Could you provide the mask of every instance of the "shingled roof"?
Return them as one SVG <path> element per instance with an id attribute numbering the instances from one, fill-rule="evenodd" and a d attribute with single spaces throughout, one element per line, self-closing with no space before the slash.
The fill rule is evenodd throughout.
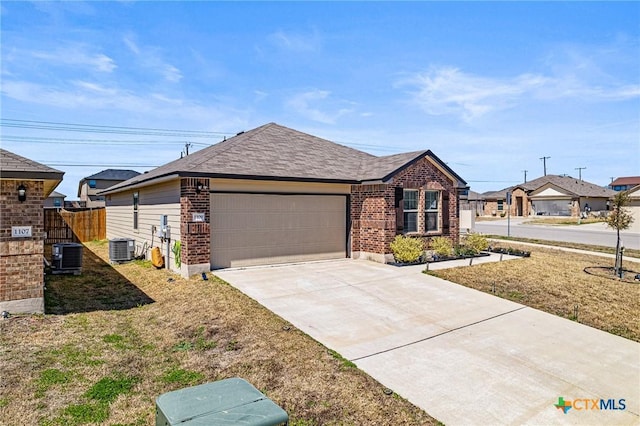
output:
<path id="1" fill-rule="evenodd" d="M 592 183 L 569 176 L 555 175 L 547 175 L 536 179 L 510 187 L 497 191 L 486 192 L 482 194 L 485 199 L 506 199 L 506 192 L 517 188 L 521 188 L 529 193 L 541 188 L 546 185 L 551 184 L 567 192 L 568 194 L 580 197 L 610 197 L 615 195 L 615 191 Z"/>
<path id="2" fill-rule="evenodd" d="M 83 180 L 113 180 L 124 181 L 136 176 L 140 174 L 139 172 L 133 170 L 115 169 L 107 169 L 90 176 L 85 177 Z"/>
<path id="3" fill-rule="evenodd" d="M 168 176 L 217 177 L 333 182 L 338 183 L 358 183 L 364 181 L 383 180 L 395 172 L 422 157 L 428 155 L 455 178 L 462 187 L 467 183 L 450 169 L 429 150 L 379 157 L 274 123 L 270 123 L 240 134 L 234 137 L 191 154 L 109 188 L 103 194 L 113 192 L 148 181 Z"/>
<path id="4" fill-rule="evenodd" d="M 32 180 L 41 180 L 45 183 L 44 188 L 45 196 L 48 196 L 63 178 L 64 172 L 37 162 L 0 148 L 0 178 L 5 179 Z"/>
<path id="5" fill-rule="evenodd" d="M 619 177 L 613 181 L 611 182 L 610 187 L 621 185 L 631 185 L 635 186 L 640 184 L 640 176 L 631 176 L 627 177 Z"/>
<path id="6" fill-rule="evenodd" d="M 54 174 L 61 180 L 64 172 L 58 170 L 37 162 L 0 148 L 0 166 L 1 176 L 4 178 L 19 178 L 27 179 L 25 173 L 32 179 L 45 178 L 50 179 Z"/>

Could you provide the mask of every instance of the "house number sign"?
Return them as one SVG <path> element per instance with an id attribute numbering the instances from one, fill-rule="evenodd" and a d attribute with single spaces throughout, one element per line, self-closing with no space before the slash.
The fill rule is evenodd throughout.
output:
<path id="1" fill-rule="evenodd" d="M 32 226 L 12 226 L 12 237 L 15 238 L 23 238 L 32 237 Z"/>
<path id="2" fill-rule="evenodd" d="M 205 213 L 193 213 L 192 216 L 192 222 L 204 222 L 205 220 Z"/>

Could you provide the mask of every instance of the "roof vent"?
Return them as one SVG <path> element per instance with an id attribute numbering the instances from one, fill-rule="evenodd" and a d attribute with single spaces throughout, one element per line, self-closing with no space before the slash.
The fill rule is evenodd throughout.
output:
<path id="1" fill-rule="evenodd" d="M 237 133 L 236 136 L 238 136 L 244 133 L 245 133 L 245 131 L 241 131 Z"/>

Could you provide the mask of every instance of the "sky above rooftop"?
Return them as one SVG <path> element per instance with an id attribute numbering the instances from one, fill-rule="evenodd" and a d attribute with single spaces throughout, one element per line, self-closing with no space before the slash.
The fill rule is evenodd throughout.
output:
<path id="1" fill-rule="evenodd" d="M 479 192 L 500 189 L 515 184 L 542 176 L 544 156 L 548 173 L 573 175 L 603 186 L 616 177 L 640 174 L 640 2 L 145 2 L 1 2 L 1 145 L 6 149 L 66 172 L 58 191 L 75 200 L 79 180 L 109 167 L 143 171 L 179 158 L 187 142 L 191 153 L 242 131 L 274 122 L 380 156 L 429 148 Z"/>

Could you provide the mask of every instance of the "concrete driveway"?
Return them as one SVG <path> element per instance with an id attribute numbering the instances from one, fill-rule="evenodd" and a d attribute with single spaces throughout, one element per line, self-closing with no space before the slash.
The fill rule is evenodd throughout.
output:
<path id="1" fill-rule="evenodd" d="M 337 351 L 380 382 L 448 425 L 465 424 L 640 424 L 640 344 L 555 316 L 420 273 L 416 268 L 401 268 L 364 261 L 340 260 L 291 265 L 216 271 L 217 275 L 328 347 Z M 567 401 L 604 399 L 610 409 L 612 398 L 620 409 L 620 399 L 624 399 L 625 410 L 594 410 L 591 402 L 578 401 L 566 414 L 554 407 L 560 397 Z"/>

